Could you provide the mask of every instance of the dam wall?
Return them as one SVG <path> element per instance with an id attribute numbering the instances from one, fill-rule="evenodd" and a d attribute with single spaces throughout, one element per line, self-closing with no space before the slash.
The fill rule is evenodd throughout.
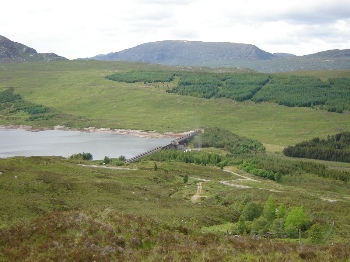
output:
<path id="1" fill-rule="evenodd" d="M 183 149 L 187 143 L 188 143 L 191 138 L 201 132 L 201 130 L 197 129 L 199 130 L 192 131 L 185 135 L 180 137 L 173 140 L 168 144 L 164 146 L 160 146 L 147 151 L 136 156 L 126 160 L 125 162 L 128 163 L 136 162 L 145 157 L 155 153 L 161 150 L 172 149 Z"/>

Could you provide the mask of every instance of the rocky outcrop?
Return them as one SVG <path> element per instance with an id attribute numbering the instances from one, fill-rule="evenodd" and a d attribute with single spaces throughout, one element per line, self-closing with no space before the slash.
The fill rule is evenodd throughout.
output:
<path id="1" fill-rule="evenodd" d="M 57 55 L 53 53 L 39 53 L 34 49 L 23 44 L 12 41 L 5 37 L 0 35 L 0 63 L 21 62 L 44 61 L 67 60 L 66 58 Z"/>

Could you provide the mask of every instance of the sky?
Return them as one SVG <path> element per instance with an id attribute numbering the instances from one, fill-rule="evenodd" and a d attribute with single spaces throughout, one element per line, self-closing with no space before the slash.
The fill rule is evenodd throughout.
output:
<path id="1" fill-rule="evenodd" d="M 270 53 L 291 53 L 297 55 L 304 55 L 332 49 L 350 49 L 350 0 L 295 0 L 289 1 L 275 0 L 123 0 L 6 0 L 1 2 L 0 35 L 33 48 L 40 53 L 55 53 L 70 59 L 91 57 L 96 55 L 119 51 L 149 42 L 168 40 L 180 40 L 214 42 L 226 42 L 252 44 Z"/>

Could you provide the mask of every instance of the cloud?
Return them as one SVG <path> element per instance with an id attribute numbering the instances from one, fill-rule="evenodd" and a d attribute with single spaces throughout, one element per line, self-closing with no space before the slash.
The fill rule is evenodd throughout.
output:
<path id="1" fill-rule="evenodd" d="M 231 15 L 240 19 L 250 19 L 254 21 L 263 21 L 267 22 L 276 21 L 286 21 L 299 24 L 306 23 L 328 23 L 337 20 L 346 19 L 350 17 L 350 6 L 347 0 L 301 0 L 287 1 L 271 0 L 267 3 L 266 1 L 249 0 L 245 0 L 243 4 L 237 6 L 233 6 L 232 9 L 226 9 L 228 10 L 232 10 Z"/>
<path id="2" fill-rule="evenodd" d="M 271 0 L 267 1 L 249 0 L 240 1 L 222 0 L 132 0 L 125 1 L 103 0 L 98 1 L 66 0 L 31 0 L 13 0 L 2 3 L 2 9 L 8 11 L 1 14 L 0 21 L 0 33 L 12 40 L 23 43 L 36 49 L 40 52 L 53 52 L 69 58 L 86 57 L 98 54 L 118 51 L 148 42 L 172 39 L 207 41 L 236 42 L 253 44 L 267 51 L 274 52 L 293 52 L 299 55 L 335 48 L 349 48 L 350 22 L 350 6 L 347 0 L 299 0 L 289 1 Z"/>
<path id="3" fill-rule="evenodd" d="M 315 4 L 311 5 L 307 2 L 303 4 L 302 3 L 300 8 L 293 8 L 295 9 L 280 14 L 279 17 L 280 19 L 284 19 L 291 22 L 301 24 L 305 23 L 306 24 L 312 23 L 313 24 L 325 24 L 332 23 L 336 21 L 346 19 L 350 17 L 350 6 L 348 1 L 320 1 L 319 4 Z"/>

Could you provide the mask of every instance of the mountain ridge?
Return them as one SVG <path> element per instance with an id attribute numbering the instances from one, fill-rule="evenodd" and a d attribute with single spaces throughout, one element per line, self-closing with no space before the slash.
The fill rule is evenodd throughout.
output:
<path id="1" fill-rule="evenodd" d="M 171 66 L 193 66 L 217 68 L 221 67 L 242 68 L 251 69 L 260 72 L 265 72 L 269 73 L 278 72 L 286 72 L 308 70 L 339 70 L 350 69 L 350 49 L 338 50 L 340 49 L 329 50 L 302 56 L 286 53 L 269 53 L 251 44 L 223 42 L 210 42 L 179 40 L 163 40 L 141 44 L 121 51 L 98 55 L 88 58 L 81 58 L 85 60 L 87 59 L 109 61 L 117 61 L 138 62 Z M 69 60 L 66 58 L 53 53 L 39 53 L 34 49 L 23 44 L 12 41 L 5 37 L 0 35 L 0 63 L 23 62 Z"/>
<path id="2" fill-rule="evenodd" d="M 166 40 L 162 41 L 151 42 L 138 45 L 134 47 L 123 50 L 122 51 L 109 53 L 105 55 L 98 55 L 92 58 L 97 59 L 105 60 L 128 59 L 137 62 L 157 62 L 169 64 L 174 60 L 174 55 L 176 56 L 175 60 L 179 60 L 184 58 L 189 59 L 189 55 L 199 55 L 202 57 L 196 58 L 191 58 L 197 63 L 201 63 L 200 59 L 206 59 L 202 62 L 213 60 L 233 60 L 231 59 L 240 60 L 244 59 L 253 60 L 269 60 L 277 58 L 277 56 L 260 49 L 254 45 L 250 44 L 222 42 L 206 42 L 198 41 L 176 40 Z M 153 52 L 152 56 L 145 56 L 145 52 Z"/>
<path id="3" fill-rule="evenodd" d="M 21 62 L 44 61 L 67 60 L 67 59 L 63 57 L 53 53 L 39 53 L 33 48 L 27 46 L 23 44 L 15 42 L 5 37 L 0 35 L 0 63 Z"/>
<path id="4" fill-rule="evenodd" d="M 350 49 L 340 50 L 329 50 L 307 55 L 301 56 L 285 53 L 269 53 L 251 44 L 234 43 L 224 42 L 209 42 L 178 40 L 166 40 L 162 41 L 152 42 L 142 44 L 117 52 L 113 52 L 106 54 L 101 54 L 87 59 L 110 61 L 118 61 L 139 62 L 175 66 L 196 66 L 219 67 L 246 67 L 261 72 L 282 72 L 306 70 L 321 70 L 350 69 Z"/>

